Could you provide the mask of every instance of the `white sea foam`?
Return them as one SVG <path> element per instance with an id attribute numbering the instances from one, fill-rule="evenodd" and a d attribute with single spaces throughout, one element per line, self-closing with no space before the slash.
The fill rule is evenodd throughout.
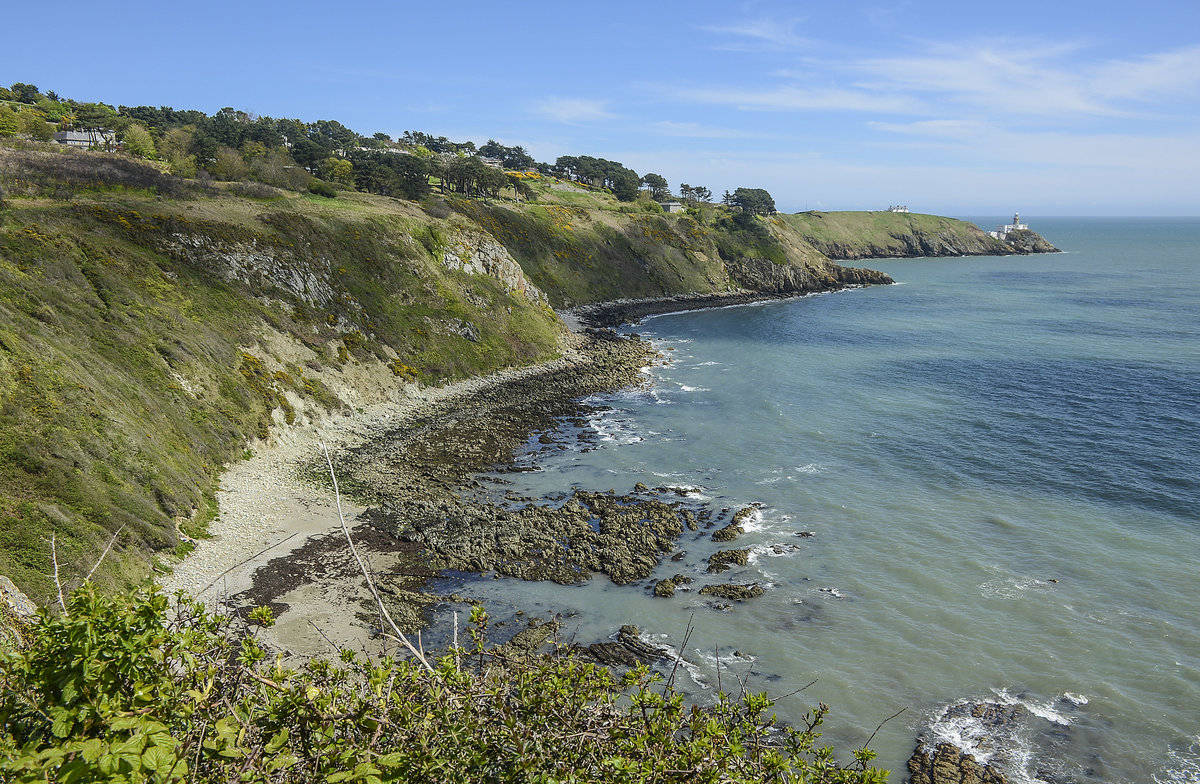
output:
<path id="1" fill-rule="evenodd" d="M 747 563 L 752 566 L 756 565 L 759 560 L 763 558 L 786 558 L 794 556 L 802 549 L 798 545 L 790 544 L 771 544 L 752 546 L 749 550 L 747 557 Z"/>
<path id="2" fill-rule="evenodd" d="M 1042 727 L 1019 715 L 1012 723 L 1002 727 L 991 725 L 984 719 L 973 716 L 967 711 L 958 709 L 979 701 L 965 700 L 943 707 L 931 720 L 925 741 L 926 747 L 946 742 L 971 755 L 981 764 L 993 763 L 1003 769 L 1009 781 L 1024 784 L 1042 784 L 1036 772 L 1055 767 L 1060 761 L 1040 758 L 1033 738 Z M 1070 727 L 1074 720 L 1062 710 L 1077 708 L 1088 703 L 1088 697 L 1067 692 L 1051 700 L 1038 700 L 1012 694 L 1006 688 L 992 689 L 992 696 L 981 701 L 1008 707 L 1021 707 L 1026 714 L 1058 727 Z"/>
<path id="3" fill-rule="evenodd" d="M 1047 590 L 1054 586 L 1052 582 L 1031 576 L 1011 573 L 997 566 L 987 566 L 985 569 L 998 577 L 979 584 L 979 589 L 982 595 L 989 598 L 998 598 L 1012 600 L 1020 599 L 1027 593 L 1033 590 Z"/>
<path id="4" fill-rule="evenodd" d="M 1166 762 L 1162 770 L 1153 774 L 1154 784 L 1200 784 L 1200 736 L 1195 736 L 1186 748 L 1173 746 L 1168 749 Z"/>

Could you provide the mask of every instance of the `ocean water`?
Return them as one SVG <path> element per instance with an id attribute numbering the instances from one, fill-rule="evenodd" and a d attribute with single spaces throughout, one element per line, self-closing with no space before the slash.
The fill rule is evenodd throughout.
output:
<path id="1" fill-rule="evenodd" d="M 703 574 L 706 557 L 718 548 L 704 532 L 683 534 L 684 560 L 662 564 L 654 579 L 682 572 L 703 582 L 757 582 L 767 594 L 724 611 L 693 591 L 657 600 L 646 585 L 619 588 L 600 578 L 578 588 L 498 580 L 479 587 L 486 601 L 560 615 L 565 637 L 593 642 L 629 622 L 678 651 L 690 623 L 682 686 L 703 702 L 715 689 L 799 693 L 780 700 L 780 717 L 793 720 L 819 701 L 832 706 L 824 737 L 847 750 L 865 742 L 886 718 L 871 744 L 898 783 L 918 735 L 955 742 L 985 758 L 1002 758 L 1016 781 L 1199 782 L 1200 761 L 1200 219 L 1032 219 L 1031 226 L 1067 253 L 1043 256 L 863 262 L 892 275 L 900 284 L 749 306 L 654 317 L 632 328 L 657 343 L 669 360 L 647 370 L 647 385 L 592 402 L 601 407 L 582 428 L 563 423 L 562 446 L 529 450 L 529 472 L 503 475 L 520 492 L 552 493 L 578 487 L 628 492 L 635 484 L 687 486 L 717 508 L 761 504 L 748 533 L 732 546 L 752 548 L 750 565 L 718 577 Z M 948 705 L 976 700 L 1023 704 L 1027 715 L 1000 738 L 984 738 L 975 722 L 942 716 Z"/>

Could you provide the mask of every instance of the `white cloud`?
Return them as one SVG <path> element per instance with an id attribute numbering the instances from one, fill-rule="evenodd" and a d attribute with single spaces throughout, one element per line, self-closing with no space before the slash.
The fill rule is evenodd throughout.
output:
<path id="1" fill-rule="evenodd" d="M 1092 89 L 1104 98 L 1140 101 L 1160 97 L 1195 96 L 1200 84 L 1200 45 L 1179 50 L 1149 55 L 1134 60 L 1114 61 L 1099 65 L 1092 76 Z"/>
<path id="2" fill-rule="evenodd" d="M 607 101 L 589 99 L 552 97 L 538 103 L 536 109 L 542 114 L 559 122 L 570 123 L 588 122 L 612 118 L 616 116 L 607 110 Z"/>
<path id="3" fill-rule="evenodd" d="M 656 133 L 666 136 L 686 138 L 733 139 L 755 138 L 768 138 L 767 135 L 727 128 L 703 125 L 693 122 L 660 121 L 654 123 L 649 127 Z"/>
<path id="4" fill-rule="evenodd" d="M 1057 43 L 1041 45 L 1018 44 L 1008 45 L 995 41 L 983 46 L 964 44 L 931 46 L 925 55 L 864 59 L 848 66 L 882 88 L 919 97 L 947 108 L 980 109 L 1029 117 L 1055 118 L 1065 121 L 1081 118 L 1132 116 L 1145 110 L 1146 105 L 1165 98 L 1194 94 L 1200 86 L 1200 47 L 1153 54 L 1133 60 L 1085 60 L 1079 46 Z"/>
<path id="5" fill-rule="evenodd" d="M 745 110 L 784 111 L 846 111 L 906 114 L 918 111 L 918 106 L 909 98 L 884 91 L 861 88 L 811 88 L 783 85 L 771 88 L 755 90 L 731 87 L 675 89 L 675 98 L 703 103 L 726 105 Z"/>
<path id="6" fill-rule="evenodd" d="M 801 49 L 812 47 L 812 41 L 795 33 L 795 28 L 803 23 L 804 18 L 778 19 L 761 18 L 730 25 L 704 26 L 699 29 L 727 37 L 715 48 L 736 51 L 756 51 L 764 49 L 780 50 Z"/>

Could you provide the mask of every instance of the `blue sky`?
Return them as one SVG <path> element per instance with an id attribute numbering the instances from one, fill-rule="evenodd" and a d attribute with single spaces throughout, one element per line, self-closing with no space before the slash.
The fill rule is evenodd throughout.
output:
<path id="1" fill-rule="evenodd" d="M 0 61 L 0 83 L 30 82 L 75 99 L 216 111 L 226 105 L 264 115 L 337 120 L 362 133 L 420 130 L 453 138 L 524 145 L 539 161 L 580 153 L 619 160 L 637 171 L 722 191 L 742 186 L 769 189 L 781 210 L 877 209 L 904 202 L 914 211 L 956 215 L 1168 215 L 1200 215 L 1200 5 L 1193 0 L 1005 2 L 609 2 L 409 3 L 210 2 L 187 5 L 137 1 L 112 3 L 10 3 Z"/>

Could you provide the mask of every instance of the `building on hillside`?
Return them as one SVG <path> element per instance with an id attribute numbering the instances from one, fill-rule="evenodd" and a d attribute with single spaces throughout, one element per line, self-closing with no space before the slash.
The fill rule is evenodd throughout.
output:
<path id="1" fill-rule="evenodd" d="M 892 206 L 889 206 L 888 211 L 894 213 L 909 213 L 910 211 L 908 207 L 904 205 L 896 205 Z"/>
<path id="2" fill-rule="evenodd" d="M 94 129 L 79 131 L 60 131 L 55 133 L 53 137 L 56 142 L 64 145 L 88 149 L 93 147 L 113 150 L 116 143 L 115 134 L 112 130 Z"/>
<path id="3" fill-rule="evenodd" d="M 1024 231 L 1029 229 L 1028 225 L 1021 223 L 1019 213 L 1014 213 L 1013 222 L 1009 224 L 997 226 L 996 230 L 987 233 L 995 239 L 1005 240 L 1008 234 L 1015 231 Z"/>
<path id="4" fill-rule="evenodd" d="M 668 201 L 666 202 L 660 202 L 660 206 L 665 213 L 683 213 L 685 208 L 681 202 L 675 201 Z"/>

